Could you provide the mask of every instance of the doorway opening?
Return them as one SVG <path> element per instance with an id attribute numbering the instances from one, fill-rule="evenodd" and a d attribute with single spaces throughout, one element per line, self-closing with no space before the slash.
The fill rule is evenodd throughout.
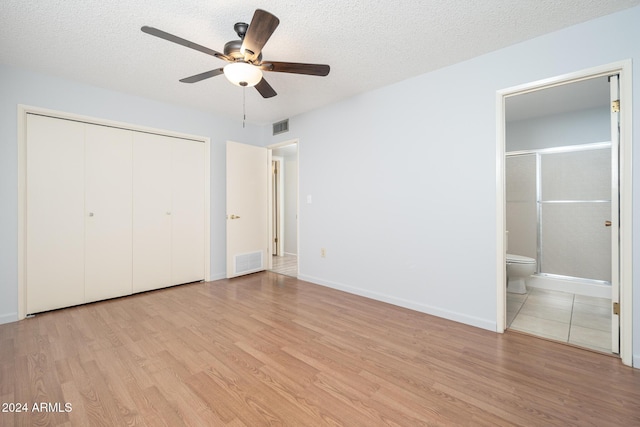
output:
<path id="1" fill-rule="evenodd" d="M 497 151 L 498 155 L 497 258 L 497 329 L 499 333 L 509 328 L 611 353 L 619 353 L 624 364 L 631 365 L 631 214 L 630 101 L 630 62 L 626 61 L 500 91 L 497 95 Z M 525 293 L 515 294 L 507 291 L 516 270 L 509 268 L 514 253 L 533 262 L 536 275 L 527 277 Z M 586 182 L 598 175 L 608 175 L 597 185 L 611 192 L 605 195 Z M 625 106 L 615 114 L 611 112 L 613 100 Z M 597 122 L 606 123 L 597 130 L 587 130 Z M 578 227 L 580 221 L 588 223 L 591 230 Z M 594 243 L 591 238 L 597 234 L 603 241 Z M 592 249 L 585 249 L 585 241 L 593 243 Z M 596 87 L 604 90 L 599 93 L 590 91 Z M 598 342 L 589 346 L 589 338 Z"/>
<path id="2" fill-rule="evenodd" d="M 287 276 L 297 277 L 298 273 L 298 142 L 295 140 L 286 142 L 269 147 L 271 154 L 271 177 L 270 184 L 271 192 L 269 212 L 271 217 L 269 243 L 272 255 L 270 271 Z"/>

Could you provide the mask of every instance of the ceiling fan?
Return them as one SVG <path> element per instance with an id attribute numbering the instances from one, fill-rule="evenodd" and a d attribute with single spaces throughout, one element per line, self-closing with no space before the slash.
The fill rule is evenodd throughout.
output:
<path id="1" fill-rule="evenodd" d="M 325 76 L 329 74 L 330 69 L 329 65 L 270 61 L 263 61 L 261 51 L 264 46 L 279 24 L 279 19 L 270 13 L 257 8 L 250 25 L 240 22 L 235 24 L 234 29 L 241 39 L 230 41 L 224 45 L 224 54 L 155 28 L 144 25 L 141 30 L 146 33 L 218 58 L 229 63 L 223 67 L 181 79 L 180 82 L 193 83 L 222 74 L 226 76 L 228 80 L 239 86 L 248 87 L 254 86 L 264 99 L 278 95 L 262 75 L 263 71 L 279 72 L 319 76 Z"/>

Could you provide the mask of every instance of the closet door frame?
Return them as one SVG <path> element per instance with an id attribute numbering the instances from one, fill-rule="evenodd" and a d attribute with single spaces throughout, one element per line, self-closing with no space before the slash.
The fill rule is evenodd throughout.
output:
<path id="1" fill-rule="evenodd" d="M 25 319 L 27 313 L 26 286 L 26 219 L 27 181 L 26 160 L 27 114 L 34 114 L 46 116 L 53 118 L 71 120 L 96 125 L 107 126 L 126 130 L 149 133 L 201 142 L 204 146 L 205 165 L 204 182 L 204 201 L 205 205 L 204 220 L 205 231 L 204 248 L 204 271 L 205 281 L 210 281 L 210 223 L 211 219 L 210 210 L 210 138 L 201 136 L 181 133 L 122 122 L 107 120 L 94 117 L 80 115 L 54 110 L 19 104 L 17 113 L 18 125 L 18 235 L 18 320 Z"/>

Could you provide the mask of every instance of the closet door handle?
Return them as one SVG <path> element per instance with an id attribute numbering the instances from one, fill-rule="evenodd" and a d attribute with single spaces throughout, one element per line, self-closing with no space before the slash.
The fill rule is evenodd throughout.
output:
<path id="1" fill-rule="evenodd" d="M 89 212 L 88 216 L 91 217 L 95 216 L 94 215 L 94 213 L 93 212 Z"/>
<path id="2" fill-rule="evenodd" d="M 606 222 L 605 220 L 605 225 L 606 227 L 610 227 L 612 224 L 612 222 L 607 220 Z"/>

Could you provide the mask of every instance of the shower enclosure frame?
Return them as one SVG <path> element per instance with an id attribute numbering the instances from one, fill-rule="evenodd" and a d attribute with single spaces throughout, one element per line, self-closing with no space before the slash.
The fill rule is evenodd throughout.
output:
<path id="1" fill-rule="evenodd" d="M 562 200 L 544 201 L 542 193 L 542 156 L 548 154 L 559 154 L 582 151 L 587 151 L 607 149 L 611 149 L 611 141 L 605 141 L 603 142 L 590 143 L 535 149 L 511 151 L 505 153 L 505 157 L 525 156 L 530 155 L 535 156 L 536 178 L 535 176 L 536 196 L 536 275 L 567 281 L 573 281 L 604 286 L 602 285 L 611 286 L 611 281 L 601 280 L 583 277 L 578 277 L 544 272 L 542 260 L 543 260 L 543 240 L 542 208 L 544 204 L 559 203 L 611 203 L 611 199 L 607 200 Z"/>

